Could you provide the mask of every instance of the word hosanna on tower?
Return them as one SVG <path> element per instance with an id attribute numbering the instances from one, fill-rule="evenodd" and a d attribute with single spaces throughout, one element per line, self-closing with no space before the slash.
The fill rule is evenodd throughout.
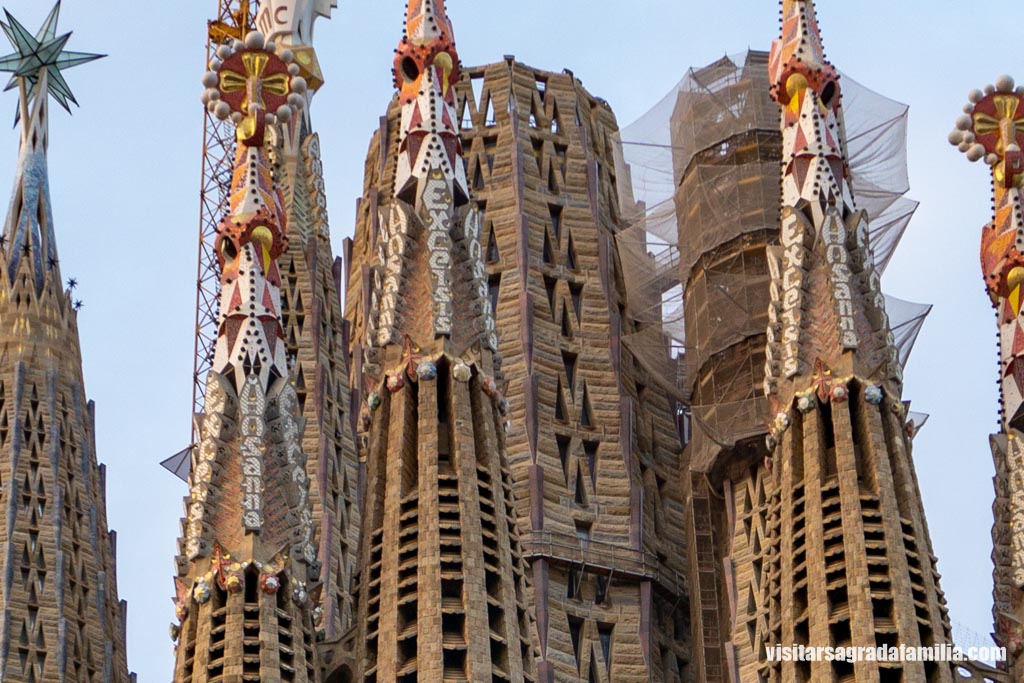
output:
<path id="1" fill-rule="evenodd" d="M 217 0 L 202 77 L 204 140 L 191 445 L 163 465 L 188 482 L 172 578 L 174 683 L 617 683 L 1006 682 L 1024 680 L 1024 541 L 1019 527 L 1020 373 L 1003 369 L 1005 420 L 996 438 L 996 640 L 1007 648 L 1008 662 L 773 658 L 765 646 L 927 648 L 953 646 L 953 633 L 914 468 L 913 441 L 921 422 L 903 398 L 903 367 L 928 308 L 883 295 L 881 275 L 916 206 L 899 187 L 868 185 L 864 159 L 906 172 L 903 137 L 857 133 L 905 123 L 905 109 L 845 77 L 827 60 L 812 0 L 781 0 L 781 31 L 770 48 L 693 69 L 663 103 L 622 131 L 609 103 L 587 91 L 571 70 L 542 70 L 509 58 L 481 66 L 463 65 L 444 0 L 408 0 L 392 66 L 394 92 L 369 143 L 354 230 L 334 257 L 315 97 L 334 71 L 314 46 L 314 26 L 335 14 L 338 0 Z M 129 682 L 126 604 L 117 598 L 116 535 L 107 529 L 104 468 L 96 462 L 94 407 L 84 393 L 73 281 L 61 281 L 47 168 L 50 105 L 76 103 L 63 72 L 100 56 L 67 51 L 57 4 L 34 34 L 8 13 L 0 25 L 15 51 L 0 61 L 17 93 L 20 146 L 13 198 L 0 241 L 0 682 Z M 985 231 L 986 278 L 1001 317 L 1004 366 L 1014 367 L 1022 262 L 1008 240 L 1020 215 L 1022 91 L 1003 79 L 973 101 L 951 140 L 993 167 L 999 225 Z M 871 107 L 903 112 L 888 120 Z"/>

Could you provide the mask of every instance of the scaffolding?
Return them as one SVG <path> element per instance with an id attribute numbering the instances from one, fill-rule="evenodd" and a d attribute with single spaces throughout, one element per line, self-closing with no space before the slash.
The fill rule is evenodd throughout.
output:
<path id="1" fill-rule="evenodd" d="M 727 56 L 706 67 L 692 70 L 656 106 L 621 131 L 617 175 L 620 179 L 620 206 L 640 205 L 617 236 L 630 306 L 641 325 L 622 342 L 644 365 L 676 380 L 675 394 L 689 404 L 694 423 L 714 442 L 726 447 L 763 429 L 767 417 L 761 388 L 769 290 L 765 246 L 777 242 L 780 190 L 781 146 L 778 105 L 769 96 L 768 53 L 751 51 L 737 56 Z M 885 98 L 843 75 L 844 111 L 851 184 L 858 204 L 871 217 L 870 244 L 876 268 L 884 272 L 918 205 L 904 196 L 909 189 L 906 153 L 908 106 Z M 931 307 L 887 297 L 888 313 L 902 363 L 906 361 Z"/>
<path id="2" fill-rule="evenodd" d="M 234 124 L 229 121 L 219 121 L 208 108 L 203 110 L 203 132 L 196 290 L 196 303 L 192 405 L 194 414 L 203 413 L 206 379 L 211 369 L 217 333 L 220 289 L 220 268 L 214 251 L 219 220 L 227 213 L 234 162 Z M 244 34 L 253 28 L 259 0 L 219 0 L 216 18 L 207 24 L 206 64 L 215 56 L 216 49 L 226 41 L 244 38 Z M 191 453 L 198 439 L 195 423 L 192 419 L 190 445 L 160 464 L 180 478 L 185 479 L 191 465 Z"/>

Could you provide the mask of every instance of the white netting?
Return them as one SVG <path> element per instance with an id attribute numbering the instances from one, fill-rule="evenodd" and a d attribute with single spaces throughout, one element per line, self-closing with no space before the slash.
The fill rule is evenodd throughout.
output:
<path id="1" fill-rule="evenodd" d="M 641 206 L 617 237 L 630 302 L 642 330 L 625 338 L 626 346 L 646 364 L 667 374 L 673 366 L 665 357 L 668 344 L 676 355 L 685 349 L 686 329 L 698 324 L 714 326 L 718 338 L 742 338 L 752 323 L 760 326 L 767 307 L 762 300 L 729 284 L 730 269 L 742 269 L 742 264 L 722 263 L 719 279 L 712 268 L 704 268 L 702 320 L 684 321 L 681 295 L 688 284 L 682 278 L 710 248 L 756 232 L 776 228 L 779 208 L 779 112 L 769 95 L 767 53 L 751 51 L 741 55 L 725 57 L 702 69 L 690 69 L 680 83 L 645 114 L 620 132 L 621 154 L 616 154 L 622 206 Z M 908 106 L 883 97 L 843 75 L 843 106 L 852 184 L 858 206 L 870 215 L 870 242 L 877 269 L 884 272 L 918 205 L 902 196 L 909 190 L 906 153 Z M 902 360 L 905 364 L 930 307 L 889 298 L 890 317 Z M 688 373 L 706 359 L 696 357 L 685 364 Z M 689 395 L 688 383 L 680 377 L 683 395 Z M 751 274 L 762 264 L 753 264 Z"/>
<path id="2" fill-rule="evenodd" d="M 932 309 L 931 305 L 909 302 L 887 295 L 885 295 L 885 303 L 891 329 L 895 339 L 896 345 L 899 350 L 901 364 L 906 365 L 913 347 L 928 316 Z"/>

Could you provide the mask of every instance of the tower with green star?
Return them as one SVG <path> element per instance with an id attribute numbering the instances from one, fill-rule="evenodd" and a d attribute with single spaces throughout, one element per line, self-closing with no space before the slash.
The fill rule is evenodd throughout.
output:
<path id="1" fill-rule="evenodd" d="M 100 57 L 65 50 L 71 34 L 58 35 L 59 1 L 34 35 L 8 12 L 0 27 L 15 51 L 0 59 L 0 71 L 12 74 L 6 90 L 18 90 L 16 124 L 20 130 L 20 149 L 12 199 L 0 237 L 0 681 L 12 683 L 75 681 L 130 682 L 125 653 L 126 605 L 117 598 L 115 536 L 107 529 L 104 468 L 96 461 L 93 404 L 85 397 L 75 303 L 61 278 L 47 168 L 48 114 L 53 100 L 68 111 L 76 101 L 62 72 Z"/>

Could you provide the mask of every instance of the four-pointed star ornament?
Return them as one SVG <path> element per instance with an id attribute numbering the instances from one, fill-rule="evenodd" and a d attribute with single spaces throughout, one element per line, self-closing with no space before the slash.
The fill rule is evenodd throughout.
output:
<path id="1" fill-rule="evenodd" d="M 69 102 L 78 105 L 61 71 L 105 57 L 101 55 L 66 51 L 63 49 L 71 36 L 71 32 L 57 37 L 57 24 L 61 4 L 58 0 L 39 30 L 34 36 L 5 9 L 7 23 L 0 21 L 0 27 L 14 48 L 16 52 L 0 58 L 0 71 L 13 74 L 4 91 L 14 89 L 23 78 L 26 83 L 29 100 L 35 97 L 41 76 L 45 70 L 48 93 L 65 109 L 70 112 Z"/>

